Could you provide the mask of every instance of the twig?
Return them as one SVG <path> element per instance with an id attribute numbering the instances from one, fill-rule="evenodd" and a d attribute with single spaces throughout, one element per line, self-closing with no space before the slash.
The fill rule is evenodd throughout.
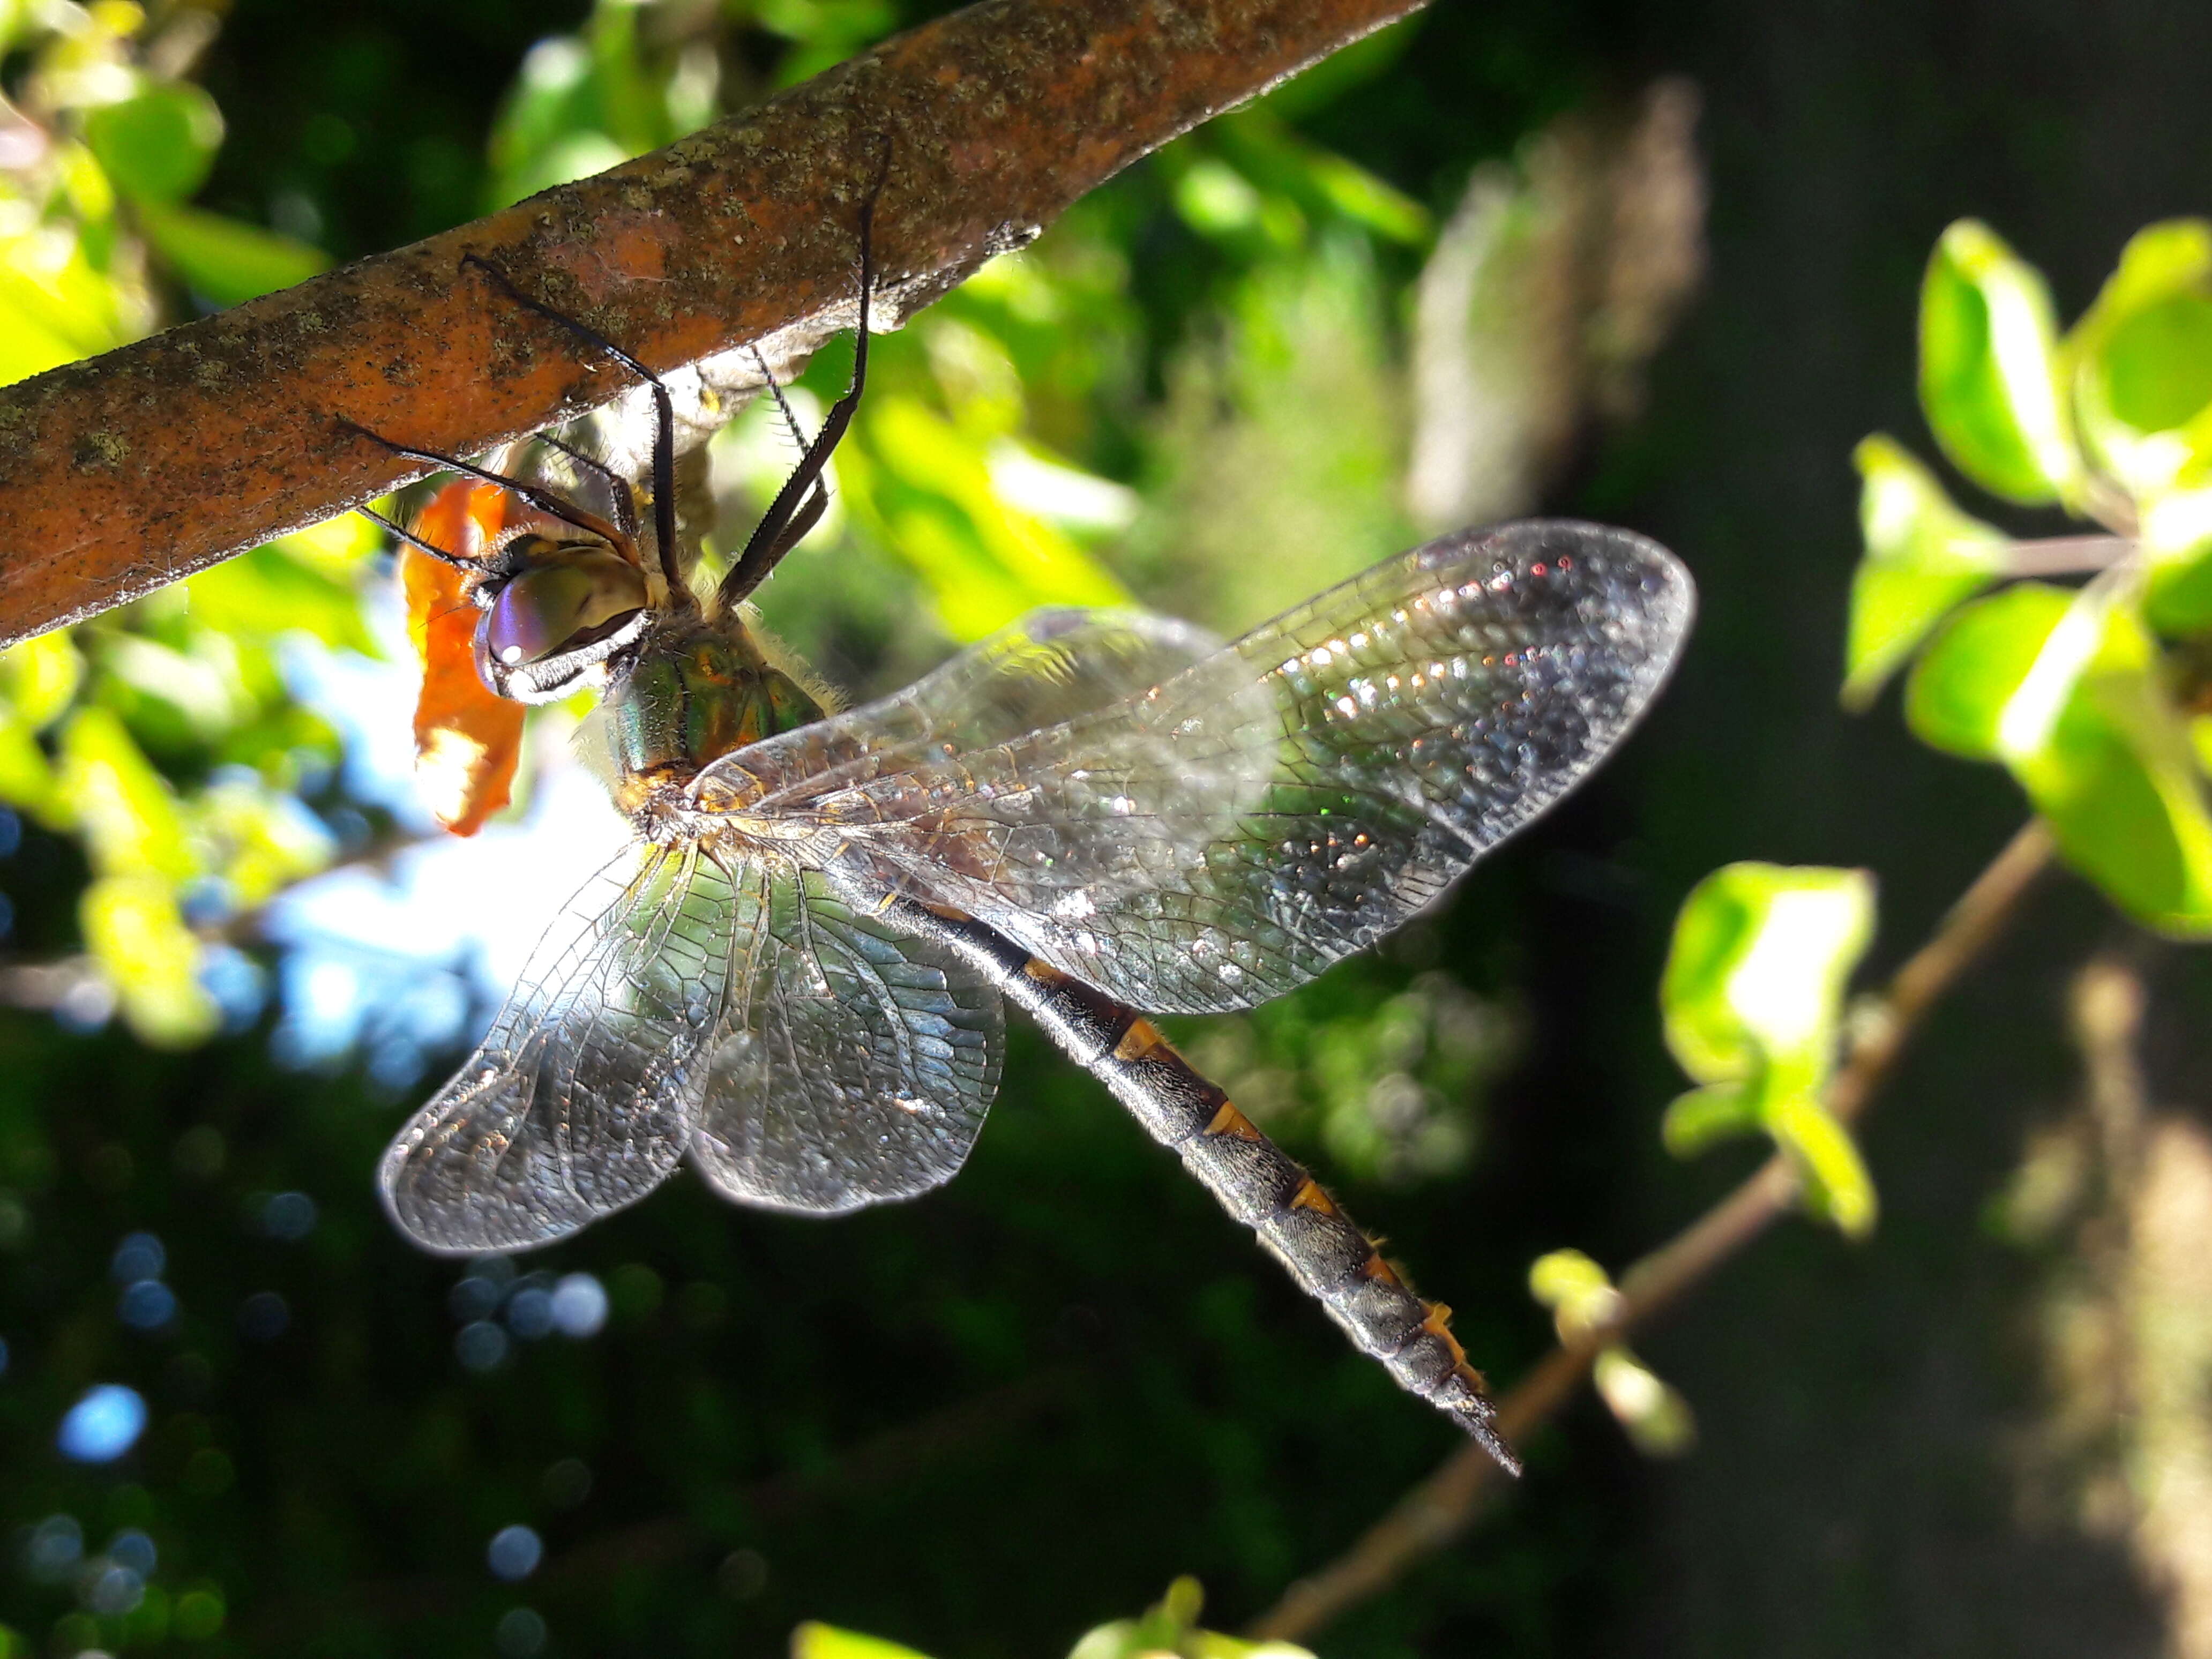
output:
<path id="1" fill-rule="evenodd" d="M 2076 574 L 2106 570 L 2136 551 L 2138 544 L 2134 538 L 2114 535 L 2084 535 L 2016 540 L 2003 550 L 2003 566 L 2007 574 L 2024 576 Z"/>
<path id="2" fill-rule="evenodd" d="M 942 294 L 992 255 L 1024 244 L 1087 190 L 1192 126 L 1419 5 L 1423 0 L 987 0 L 914 30 L 774 100 L 647 156 L 398 251 L 364 259 L 284 291 L 0 391 L 0 644 L 122 603 L 249 546 L 358 505 L 425 471 L 346 430 L 339 416 L 430 451 L 472 453 L 614 399 L 627 386 L 460 266 L 471 252 L 664 372 L 759 343 L 781 370 L 853 319 L 856 196 L 884 136 L 894 143 L 890 182 L 876 221 L 886 325 Z"/>
<path id="3" fill-rule="evenodd" d="M 1549 1352 L 1499 1403 L 1499 1427 L 1516 1441 L 1553 1415 L 1582 1384 L 1595 1356 L 1674 1303 L 1792 1207 L 1801 1186 L 1790 1159 L 1778 1153 L 1696 1222 L 1623 1273 L 1613 1318 Z M 2025 825 L 1955 903 L 1930 938 L 1896 971 L 1873 1014 L 1856 1021 L 1849 1054 L 1829 1085 L 1829 1109 L 1847 1121 L 1858 1116 L 1891 1073 L 1908 1038 L 1929 1008 L 1993 940 L 2052 854 L 2050 835 L 2039 818 Z M 1475 1447 L 1456 1452 L 1407 1494 L 1345 1553 L 1315 1575 L 1297 1582 L 1249 1627 L 1255 1638 L 1297 1641 L 1394 1582 L 1415 1561 L 1443 1547 L 1469 1524 L 1502 1486 L 1495 1465 Z"/>

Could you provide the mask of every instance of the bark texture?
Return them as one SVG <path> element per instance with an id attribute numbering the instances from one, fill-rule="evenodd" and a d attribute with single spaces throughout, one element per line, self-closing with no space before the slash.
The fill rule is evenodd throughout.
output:
<path id="1" fill-rule="evenodd" d="M 983 0 L 658 152 L 448 232 L 0 392 L 0 644 L 123 603 L 250 546 L 354 507 L 422 473 L 350 429 L 349 421 L 423 449 L 469 453 L 623 396 L 629 378 L 501 296 L 460 260 L 472 252 L 664 373 L 757 342 L 780 368 L 854 319 L 854 206 L 887 134 L 893 151 L 877 231 L 885 325 L 941 295 L 993 254 L 1024 243 L 1084 192 L 1177 134 L 1422 3 L 1422 0 Z"/>

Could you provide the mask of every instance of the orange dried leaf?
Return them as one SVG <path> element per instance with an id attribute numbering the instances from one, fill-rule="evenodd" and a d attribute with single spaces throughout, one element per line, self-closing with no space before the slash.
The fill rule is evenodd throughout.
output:
<path id="1" fill-rule="evenodd" d="M 462 597 L 462 572 L 410 547 L 401 550 L 400 566 L 411 638 L 423 663 L 424 677 L 415 718 L 417 781 L 435 817 L 455 835 L 471 836 L 509 800 L 519 757 L 525 709 L 486 689 L 474 665 L 473 641 L 479 613 Z M 476 558 L 504 524 L 505 492 L 466 478 L 445 485 L 410 527 L 421 538 L 465 558 Z"/>

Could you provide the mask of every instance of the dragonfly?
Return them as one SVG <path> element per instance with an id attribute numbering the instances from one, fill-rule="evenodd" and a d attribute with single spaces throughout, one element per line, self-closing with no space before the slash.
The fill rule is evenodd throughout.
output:
<path id="1" fill-rule="evenodd" d="M 1002 1076 L 1006 1005 L 1034 1020 L 1255 1235 L 1358 1346 L 1517 1473 L 1486 1386 L 1448 1324 L 1313 1177 L 1176 1051 L 1152 1017 L 1237 1012 L 1290 991 L 1434 906 L 1472 863 L 1559 800 L 1625 736 L 1668 678 L 1692 617 L 1692 584 L 1668 551 L 1630 531 L 1558 519 L 1449 534 L 1391 559 L 1226 644 L 1189 624 L 1132 611 L 1043 611 L 968 648 L 903 691 L 842 711 L 749 626 L 745 599 L 823 511 L 826 466 L 866 383 L 873 193 L 860 210 L 860 314 L 850 382 L 723 580 L 696 592 L 677 526 L 668 392 L 629 354 L 477 262 L 503 295 L 641 377 L 658 404 L 647 531 L 632 486 L 562 445 L 597 499 L 380 439 L 404 454 L 513 494 L 500 533 L 464 555 L 382 520 L 421 551 L 463 568 L 483 685 L 502 699 L 544 703 L 596 686 L 632 844 L 563 906 L 477 1051 L 398 1134 L 380 1164 L 380 1192 L 398 1229 L 428 1251 L 463 1255 L 540 1247 L 646 1197 L 684 1162 L 734 1204 L 824 1217 L 915 1197 L 949 1181 L 971 1153 Z"/>

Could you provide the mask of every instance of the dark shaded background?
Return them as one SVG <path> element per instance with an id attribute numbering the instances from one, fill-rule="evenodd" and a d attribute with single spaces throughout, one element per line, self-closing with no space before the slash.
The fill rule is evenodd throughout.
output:
<path id="1" fill-rule="evenodd" d="M 595 1344 L 542 1346 L 489 1380 L 457 1370 L 443 1302 L 457 1270 L 411 1255 L 374 1209 L 367 1175 L 399 1110 L 360 1082 L 276 1072 L 250 1037 L 179 1059 L 14 1015 L 0 1022 L 0 1128 L 38 1225 L 0 1265 L 0 1329 L 56 1333 L 0 1387 L 0 1520 L 72 1509 L 97 1525 L 149 1525 L 179 1575 L 221 1581 L 232 1618 L 209 1652 L 486 1653 L 499 1612 L 523 1598 L 546 1614 L 554 1652 L 770 1653 L 807 1616 L 875 1631 L 948 1656 L 1048 1654 L 1189 1571 L 1209 1587 L 1209 1622 L 1233 1626 L 1335 1552 L 1454 1445 L 1450 1431 L 1357 1357 L 1176 1167 L 1033 1036 L 1019 1036 L 1001 1108 L 968 1171 L 927 1203 L 823 1226 L 729 1211 L 690 1181 L 551 1253 L 616 1289 L 616 1326 Z M 1869 865 L 1882 879 L 1878 967 L 1905 954 L 2020 821 L 2010 784 L 1919 750 L 1886 707 L 1863 720 L 1836 711 L 1846 580 L 1858 550 L 1850 445 L 1877 428 L 1925 446 L 1911 390 L 1918 271 L 1944 223 L 1978 214 L 2048 271 L 2070 317 L 2140 224 L 2212 203 L 2212 9 L 2179 5 L 1444 3 L 1393 73 L 1315 115 L 1307 131 L 1444 211 L 1468 168 L 1559 110 L 1677 71 L 1703 88 L 1712 260 L 1704 297 L 1657 365 L 1647 415 L 1586 455 L 1551 505 L 1634 525 L 1680 550 L 1700 580 L 1704 617 L 1686 668 L 1650 726 L 1592 787 L 1467 883 L 1438 938 L 1468 983 L 1519 987 L 1534 1034 L 1465 1183 L 1346 1197 L 1455 1306 L 1468 1347 L 1509 1382 L 1548 1340 L 1522 1280 L 1534 1254 L 1571 1243 L 1618 1266 L 1679 1226 L 1750 1166 L 1750 1150 L 1677 1166 L 1656 1148 L 1657 1112 L 1681 1084 L 1659 1047 L 1652 993 L 1673 910 L 1694 879 L 1730 859 Z M 1679 1463 L 1643 1463 L 1592 1405 L 1534 1441 L 1524 1487 L 1470 1537 L 1319 1640 L 1336 1654 L 2124 1654 L 2163 1650 L 2161 1609 L 2118 1547 L 2021 1517 L 2006 1447 L 2036 1400 L 2021 1329 L 2032 1271 L 1980 1223 L 2033 1121 L 2075 1087 L 2057 1010 L 2070 966 L 2121 927 L 2063 877 L 1926 1034 L 1866 1132 L 1885 1217 L 1865 1247 L 1793 1223 L 1728 1270 L 1643 1350 L 1696 1408 L 1701 1442 Z M 340 256 L 394 245 L 473 213 L 491 106 L 529 42 L 580 15 L 573 6 L 363 0 L 336 21 L 316 9 L 246 0 L 233 9 L 206 75 L 232 125 L 209 204 L 265 220 L 276 191 L 309 197 Z M 16 1378 L 91 1364 L 113 1239 L 137 1226 L 163 1235 L 181 1297 L 274 1288 L 295 1312 L 280 1341 L 250 1346 L 218 1316 L 184 1353 L 132 1353 L 155 1424 L 131 1468 L 91 1475 L 52 1459 L 52 1400 Z M 2159 1081 L 2179 1091 L 2205 1081 L 2207 978 L 2192 957 L 2141 945 L 2159 999 Z M 1167 241 L 1136 280 L 1166 339 L 1202 278 L 1202 251 Z M 309 1190 L 325 1218 L 308 1241 L 282 1246 L 234 1223 L 250 1194 Z M 488 1578 L 483 1540 L 516 1519 L 546 1534 L 549 1564 L 520 1591 Z M 33 836 L 9 883 L 31 940 L 70 854 Z M 8 1621 L 42 1631 L 64 1604 L 18 1576 L 0 1578 Z M 206 1122 L 231 1148 L 219 1176 L 180 1171 L 178 1138 Z M 592 1468 L 590 1497 L 562 1508 L 544 1475 L 568 1456 Z M 191 1474 L 210 1448 L 231 1460 L 227 1484 Z"/>

